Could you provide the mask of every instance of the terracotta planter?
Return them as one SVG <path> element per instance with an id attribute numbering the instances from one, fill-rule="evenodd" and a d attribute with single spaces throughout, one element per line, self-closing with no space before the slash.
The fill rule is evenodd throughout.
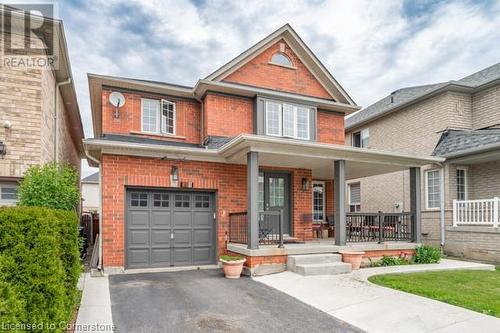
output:
<path id="1" fill-rule="evenodd" d="M 342 261 L 346 263 L 350 263 L 352 265 L 352 269 L 355 270 L 359 270 L 361 264 L 362 258 L 365 253 L 366 252 L 359 251 L 361 252 L 353 251 L 339 251 L 342 256 Z"/>
<path id="2" fill-rule="evenodd" d="M 228 261 L 221 259 L 220 260 L 223 266 L 223 271 L 225 275 L 226 278 L 232 279 L 236 279 L 240 277 L 243 269 L 243 265 L 246 260 L 244 257 L 243 259 L 239 260 L 232 261 Z"/>

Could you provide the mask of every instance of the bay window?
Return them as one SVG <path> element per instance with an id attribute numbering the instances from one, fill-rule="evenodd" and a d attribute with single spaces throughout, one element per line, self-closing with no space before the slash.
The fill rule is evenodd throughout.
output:
<path id="1" fill-rule="evenodd" d="M 265 102 L 265 119 L 266 135 L 287 137 L 306 140 L 310 140 L 310 120 L 311 108 L 285 103 L 270 101 Z"/>

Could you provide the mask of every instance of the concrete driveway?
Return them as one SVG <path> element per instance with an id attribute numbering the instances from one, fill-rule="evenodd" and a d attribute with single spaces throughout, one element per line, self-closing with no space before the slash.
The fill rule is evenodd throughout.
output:
<path id="1" fill-rule="evenodd" d="M 396 273 L 406 273 L 422 271 L 463 269 L 486 270 L 493 270 L 495 266 L 475 263 L 443 259 L 440 264 L 418 265 L 410 265 L 386 267 L 367 268 L 347 274 L 315 276 L 302 276 L 291 272 L 287 272 L 259 277 L 256 280 L 286 293 L 305 303 L 369 332 L 380 333 L 390 332 L 395 333 L 459 333 L 500 333 L 500 319 L 441 302 L 411 294 L 375 285 L 366 280 L 370 276 L 379 274 Z"/>
<path id="2" fill-rule="evenodd" d="M 109 276 L 112 316 L 118 332 L 285 332 L 362 332 L 329 315 L 275 289 L 247 278 L 232 280 L 224 279 L 220 270 L 200 270 L 196 271 L 118 275 Z"/>

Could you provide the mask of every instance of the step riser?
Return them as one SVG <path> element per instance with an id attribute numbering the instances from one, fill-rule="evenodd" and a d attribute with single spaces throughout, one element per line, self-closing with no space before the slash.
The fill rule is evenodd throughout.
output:
<path id="1" fill-rule="evenodd" d="M 324 255 L 306 255 L 288 256 L 287 265 L 294 267 L 294 266 L 304 264 L 311 264 L 330 263 L 341 262 L 341 255 L 333 254 L 328 254 Z"/>
<path id="2" fill-rule="evenodd" d="M 296 273 L 306 276 L 317 275 L 331 275 L 349 273 L 351 272 L 351 268 L 350 265 L 346 266 L 342 265 L 336 266 L 311 267 L 309 267 L 300 265 L 296 267 Z"/>

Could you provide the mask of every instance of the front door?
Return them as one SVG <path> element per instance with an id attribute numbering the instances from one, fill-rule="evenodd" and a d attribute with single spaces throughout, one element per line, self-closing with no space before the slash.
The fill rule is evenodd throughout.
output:
<path id="1" fill-rule="evenodd" d="M 290 225 L 290 176 L 288 173 L 272 172 L 263 172 L 259 178 L 263 181 L 264 198 L 263 203 L 264 203 L 263 208 L 265 211 L 272 210 L 283 210 L 283 215 L 284 219 L 283 224 L 283 234 L 290 235 L 291 230 Z"/>

